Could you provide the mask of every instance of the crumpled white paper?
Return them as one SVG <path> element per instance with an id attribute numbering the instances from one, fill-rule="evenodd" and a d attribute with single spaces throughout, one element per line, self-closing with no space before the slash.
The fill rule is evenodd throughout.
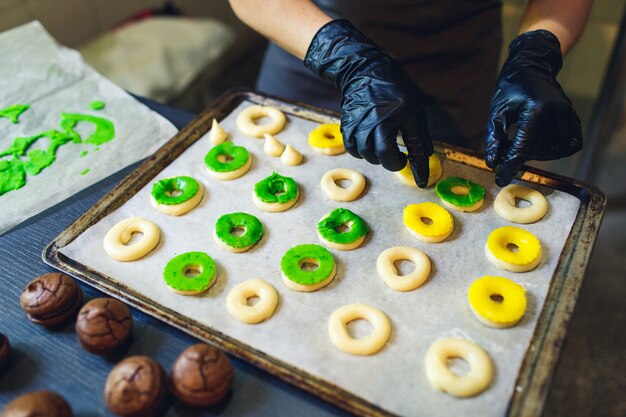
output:
<path id="1" fill-rule="evenodd" d="M 6 118 L 0 118 L 0 152 L 10 147 L 15 138 L 32 136 L 54 129 L 61 131 L 61 113 L 83 114 L 105 118 L 114 123 L 115 138 L 98 146 L 84 142 L 94 131 L 93 124 L 79 121 L 75 129 L 82 139 L 82 143 L 69 142 L 57 148 L 55 161 L 37 175 L 26 175 L 26 185 L 0 195 L 0 234 L 74 194 L 154 152 L 177 132 L 176 128 L 168 121 L 142 104 L 87 65 L 78 52 L 58 45 L 38 21 L 30 23 L 0 34 L 0 109 L 19 104 L 31 105 L 19 118 L 19 123 L 15 124 Z M 27 151 L 38 149 L 49 150 L 50 138 L 43 137 L 31 145 Z M 105 109 L 92 111 L 90 103 L 97 100 L 104 101 Z M 7 164 L 14 156 L 0 156 L 0 169 L 7 169 Z M 22 162 L 28 162 L 28 156 L 21 155 Z"/>

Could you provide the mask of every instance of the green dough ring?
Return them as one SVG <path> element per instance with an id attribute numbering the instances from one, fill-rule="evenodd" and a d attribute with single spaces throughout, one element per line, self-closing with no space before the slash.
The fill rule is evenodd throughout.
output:
<path id="1" fill-rule="evenodd" d="M 220 241 L 229 246 L 235 248 L 242 248 L 254 245 L 260 240 L 263 235 L 263 225 L 255 216 L 245 213 L 239 212 L 222 215 L 217 221 L 215 228 L 215 232 Z M 240 236 L 235 236 L 231 234 L 231 230 L 237 227 L 242 227 L 246 231 Z"/>
<path id="2" fill-rule="evenodd" d="M 165 267 L 163 274 L 164 279 L 167 285 L 172 288 L 179 291 L 195 291 L 199 292 L 207 289 L 215 278 L 216 267 L 214 261 L 208 254 L 201 252 L 187 252 L 179 255 L 171 259 Z M 185 277 L 185 271 L 191 266 L 199 266 L 201 269 L 201 273 L 192 278 Z"/>
<path id="3" fill-rule="evenodd" d="M 363 220 L 363 219 L 348 209 L 338 208 L 331 212 L 323 219 L 318 224 L 318 232 L 325 240 L 340 244 L 349 244 L 366 235 L 369 230 L 369 228 Z M 345 232 L 337 232 L 335 229 L 340 226 L 351 222 L 350 230 Z"/>
<path id="4" fill-rule="evenodd" d="M 274 171 L 271 175 L 256 183 L 254 189 L 255 194 L 258 199 L 266 203 L 276 203 L 283 204 L 297 198 L 298 192 L 298 188 L 297 184 L 293 178 L 283 176 Z M 275 195 L 281 192 L 284 194 Z"/>
<path id="5" fill-rule="evenodd" d="M 167 205 L 175 205 L 183 203 L 194 197 L 197 193 L 199 189 L 199 184 L 194 178 L 186 176 L 179 176 L 160 180 L 153 184 L 151 194 L 158 204 Z M 170 196 L 166 193 L 170 193 L 174 191 L 181 191 L 182 193 L 177 196 Z"/>
<path id="6" fill-rule="evenodd" d="M 456 177 L 447 177 L 437 182 L 435 189 L 436 194 L 444 201 L 450 204 L 461 207 L 469 207 L 477 203 L 485 197 L 485 190 L 483 186 L 472 182 L 464 178 Z M 466 195 L 459 195 L 452 192 L 452 188 L 456 186 L 467 188 L 470 192 Z"/>
<path id="7" fill-rule="evenodd" d="M 206 155 L 204 160 L 206 167 L 215 172 L 230 172 L 239 169 L 247 162 L 249 155 L 247 149 L 241 146 L 236 146 L 231 142 L 224 142 L 213 147 Z M 226 155 L 232 158 L 232 161 L 226 162 L 221 162 L 216 158 L 220 155 Z"/>
<path id="8" fill-rule="evenodd" d="M 292 247 L 284 254 L 281 260 L 281 269 L 286 278 L 296 283 L 303 285 L 315 285 L 325 280 L 332 272 L 335 266 L 335 262 L 331 253 L 325 248 L 316 244 L 303 244 Z M 307 259 L 314 259 L 318 264 L 318 269 L 311 271 L 303 271 L 299 263 Z"/>

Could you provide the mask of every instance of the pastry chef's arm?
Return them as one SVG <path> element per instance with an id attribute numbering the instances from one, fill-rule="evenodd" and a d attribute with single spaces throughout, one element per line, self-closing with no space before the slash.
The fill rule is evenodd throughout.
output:
<path id="1" fill-rule="evenodd" d="M 428 181 L 428 158 L 433 152 L 426 122 L 426 116 L 415 86 L 400 65 L 346 20 L 333 20 L 308 0 L 229 0 L 233 10 L 241 20 L 283 48 L 303 60 L 305 65 L 321 78 L 334 83 L 341 92 L 341 132 L 346 149 L 353 157 L 365 159 L 372 164 L 380 164 L 388 170 L 397 171 L 405 167 L 408 160 L 417 185 L 424 188 Z M 400 131 L 409 155 L 400 152 L 396 138 Z"/>
<path id="2" fill-rule="evenodd" d="M 507 185 L 527 160 L 553 160 L 571 155 L 582 149 L 582 127 L 570 100 L 565 94 L 556 79 L 562 65 L 562 56 L 571 49 L 582 33 L 590 11 L 592 0 L 530 0 L 522 18 L 518 37 L 510 44 L 508 57 L 502 68 L 492 96 L 486 139 L 485 156 L 487 165 L 496 171 L 496 183 L 501 186 Z M 509 131 L 517 124 L 513 137 L 509 140 Z"/>

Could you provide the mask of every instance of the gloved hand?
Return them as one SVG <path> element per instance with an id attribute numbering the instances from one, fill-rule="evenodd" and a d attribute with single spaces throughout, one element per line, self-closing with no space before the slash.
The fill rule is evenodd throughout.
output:
<path id="1" fill-rule="evenodd" d="M 581 123 L 570 101 L 556 80 L 557 75 L 562 66 L 562 58 L 559 41 L 550 31 L 538 30 L 521 34 L 510 44 L 508 57 L 499 75 L 491 101 L 490 116 L 487 128 L 486 147 L 486 162 L 489 167 L 496 169 L 496 183 L 500 186 L 507 185 L 527 160 L 551 160 L 568 156 L 582 149 L 582 134 Z M 517 123 L 517 130 L 512 140 L 508 140 L 508 133 L 513 123 Z"/>
<path id="2" fill-rule="evenodd" d="M 365 159 L 372 164 L 382 164 L 387 170 L 398 171 L 406 165 L 407 156 L 399 150 L 396 140 L 399 129 L 408 152 L 408 158 L 417 186 L 426 187 L 428 180 L 428 158 L 433 151 L 426 123 L 426 114 L 419 102 L 417 90 L 401 66 L 346 20 L 334 20 L 322 27 L 314 37 L 305 57 L 304 64 L 319 76 L 336 84 L 342 93 L 341 112 L 341 129 L 345 148 L 352 156 Z"/>

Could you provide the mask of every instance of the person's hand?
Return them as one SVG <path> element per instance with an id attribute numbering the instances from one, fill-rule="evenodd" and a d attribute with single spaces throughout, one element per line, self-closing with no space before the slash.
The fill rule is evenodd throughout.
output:
<path id="1" fill-rule="evenodd" d="M 353 157 L 362 158 L 373 164 L 382 164 L 384 168 L 393 171 L 401 170 L 407 164 L 407 157 L 398 147 L 396 138 L 400 130 L 408 155 L 408 159 L 417 185 L 424 188 L 428 181 L 428 158 L 433 151 L 426 123 L 426 114 L 419 102 L 417 90 L 401 66 L 346 20 L 334 20 L 323 26 L 313 38 L 304 60 L 305 65 L 324 79 L 334 82 L 342 93 L 341 112 L 341 131 L 346 149 Z"/>
<path id="2" fill-rule="evenodd" d="M 529 160 L 551 160 L 568 156 L 582 149 L 582 130 L 580 121 L 570 101 L 556 80 L 557 75 L 562 65 L 562 59 L 559 40 L 551 33 L 544 29 L 520 34 L 510 45 L 508 57 L 499 75 L 491 101 L 490 116 L 487 128 L 485 160 L 488 166 L 496 171 L 496 183 L 500 186 L 508 185 L 525 162 Z M 517 129 L 512 139 L 508 137 L 509 131 L 517 123 Z"/>

